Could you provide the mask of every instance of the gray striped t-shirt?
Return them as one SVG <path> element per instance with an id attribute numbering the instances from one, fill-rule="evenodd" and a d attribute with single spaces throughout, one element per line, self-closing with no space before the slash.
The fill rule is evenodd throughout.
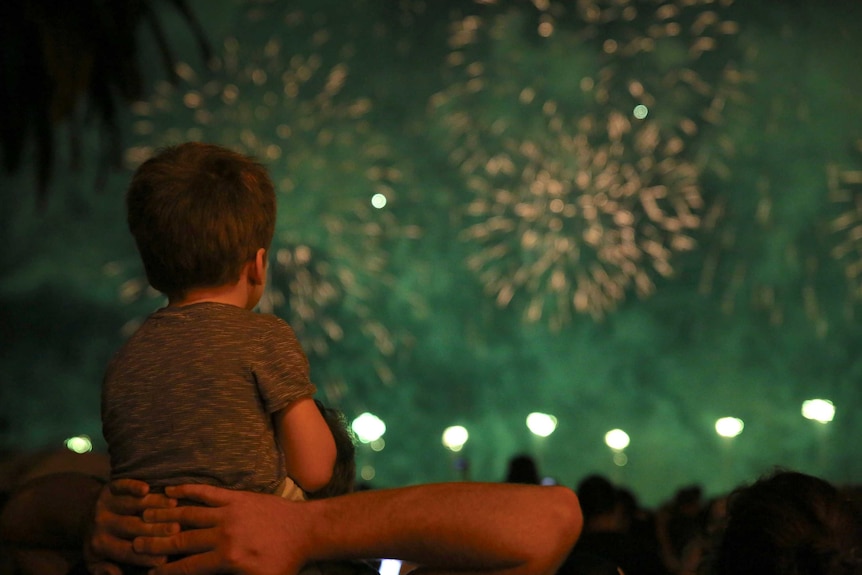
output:
<path id="1" fill-rule="evenodd" d="M 312 397 L 317 390 L 310 380 L 308 361 L 290 325 L 275 316 L 260 314 L 225 304 L 208 302 L 179 307 L 166 307 L 152 314 L 116 354 L 107 368 L 102 389 L 102 427 L 109 450 L 113 478 L 137 478 L 156 486 L 186 483 L 200 483 L 261 492 L 273 492 L 285 477 L 283 459 L 274 434 L 272 415 L 299 398 Z"/>

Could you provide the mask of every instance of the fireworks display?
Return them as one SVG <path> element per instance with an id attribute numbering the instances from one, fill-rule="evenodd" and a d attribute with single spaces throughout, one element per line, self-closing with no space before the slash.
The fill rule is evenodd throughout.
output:
<path id="1" fill-rule="evenodd" d="M 470 15 L 452 25 L 449 61 L 453 82 L 433 98 L 432 107 L 444 126 L 452 163 L 465 175 L 472 198 L 466 211 L 472 222 L 461 237 L 476 248 L 466 261 L 501 307 L 520 300 L 529 321 L 546 320 L 553 328 L 565 324 L 576 311 L 600 318 L 632 292 L 645 297 L 655 289 L 654 277 L 672 275 L 674 254 L 695 247 L 690 232 L 698 227 L 703 206 L 699 178 L 705 162 L 688 149 L 704 125 L 721 123 L 724 104 L 742 78 L 731 66 L 704 62 L 721 39 L 736 32 L 737 24 L 720 16 L 721 5 L 710 2 L 643 3 L 627 2 L 579 2 L 573 12 L 563 3 L 535 1 L 538 17 L 527 25 L 522 14 L 504 10 L 487 16 Z M 567 58 L 549 60 L 558 54 L 572 54 Z"/>
<path id="2" fill-rule="evenodd" d="M 451 480 L 500 480 L 507 455 L 534 451 L 548 476 L 570 486 L 585 472 L 609 473 L 656 504 L 671 495 L 669 479 L 720 494 L 776 465 L 830 476 L 842 483 L 862 476 L 860 461 L 847 438 L 859 435 L 862 268 L 862 76 L 857 74 L 862 3 L 701 0 L 245 0 L 194 3 L 214 56 L 206 61 L 174 3 L 151 2 L 163 33 L 143 26 L 137 38 L 147 100 L 115 109 L 127 168 L 133 169 L 160 147 L 190 140 L 210 141 L 257 157 L 271 172 L 280 204 L 266 290 L 259 307 L 290 322 L 308 354 L 319 398 L 352 419 L 367 411 L 386 422 L 385 444 L 357 446 L 357 472 L 378 487 Z M 0 437 L 7 452 L 56 445 L 68 437 L 99 437 L 99 384 L 109 357 L 163 299 L 147 283 L 122 215 L 122 196 L 132 171 L 101 173 L 96 125 L 84 130 L 79 148 L 94 155 L 74 169 L 75 127 L 60 126 L 51 201 L 40 215 L 30 201 L 39 184 L 29 168 L 3 182 L 3 275 L 0 294 L 5 353 L 0 360 Z M 802 417 L 799 405 L 811 398 L 826 398 L 838 408 L 828 426 Z M 559 423 L 551 436 L 539 438 L 523 423 L 532 411 L 552 415 Z M 440 439 L 450 425 L 469 429 L 469 441 L 453 460 Z M 602 438 L 615 427 L 631 436 L 623 466 Z M 716 436 L 715 422 L 728 416 L 744 421 L 744 432 L 731 440 Z M 41 54 L 38 43 L 8 46 L 13 64 Z M 90 51 L 82 51 L 74 69 L 88 69 Z M 87 38 L 89 21 L 69 19 Z M 85 101 L 77 103 L 81 117 L 93 110 Z M 21 153 L 40 162 L 36 148 Z"/>

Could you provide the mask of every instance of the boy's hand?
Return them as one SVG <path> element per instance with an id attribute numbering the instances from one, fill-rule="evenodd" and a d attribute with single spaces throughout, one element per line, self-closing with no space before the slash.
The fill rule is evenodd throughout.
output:
<path id="1" fill-rule="evenodd" d="M 149 486 L 143 482 L 127 479 L 121 479 L 112 482 L 102 488 L 95 506 L 88 536 L 85 541 L 84 556 L 89 571 L 95 575 L 121 575 L 121 570 L 115 563 L 126 563 L 143 566 L 157 566 L 167 561 L 165 556 L 143 554 L 135 552 L 132 545 L 133 538 L 140 536 L 167 536 L 179 531 L 179 525 L 175 523 L 160 523 L 144 522 L 141 516 L 145 509 L 158 508 L 171 508 L 176 506 L 176 500 L 165 495 L 149 493 Z"/>

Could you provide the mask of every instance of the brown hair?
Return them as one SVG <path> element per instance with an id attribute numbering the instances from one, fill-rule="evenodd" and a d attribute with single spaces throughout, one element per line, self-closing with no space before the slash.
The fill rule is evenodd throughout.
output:
<path id="1" fill-rule="evenodd" d="M 307 494 L 308 499 L 319 499 L 352 493 L 354 489 L 356 468 L 355 457 L 355 439 L 344 414 L 339 410 L 325 406 L 318 400 L 314 400 L 320 412 L 328 426 L 336 445 L 336 457 L 331 478 L 327 485 L 315 492 Z"/>
<path id="2" fill-rule="evenodd" d="M 706 572 L 718 575 L 857 575 L 862 573 L 862 525 L 854 507 L 837 488 L 820 478 L 792 471 L 779 471 L 747 487 L 737 490 L 730 496 L 728 522 L 713 556 L 706 563 Z"/>
<path id="3" fill-rule="evenodd" d="M 268 250 L 274 233 L 276 210 L 274 187 L 265 167 L 252 158 L 216 145 L 194 142 L 189 142 L 162 150 L 139 167 L 133 177 L 126 196 L 128 226 L 134 238 L 150 284 L 170 297 L 182 297 L 190 288 L 213 287 L 237 281 L 243 264 L 253 258 L 260 247 Z"/>

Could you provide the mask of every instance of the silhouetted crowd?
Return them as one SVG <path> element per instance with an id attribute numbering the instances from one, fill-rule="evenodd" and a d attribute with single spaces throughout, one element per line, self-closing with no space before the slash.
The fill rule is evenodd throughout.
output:
<path id="1" fill-rule="evenodd" d="M 579 498 L 584 520 L 582 533 L 568 557 L 558 571 L 559 575 L 854 575 L 862 573 L 862 489 L 859 485 L 835 486 L 824 480 L 804 473 L 777 469 L 772 473 L 720 496 L 707 498 L 699 484 L 677 488 L 669 500 L 655 510 L 642 506 L 633 492 L 600 474 L 586 475 L 574 488 Z M 505 482 L 541 483 L 541 475 L 534 459 L 525 453 L 510 458 Z"/>

